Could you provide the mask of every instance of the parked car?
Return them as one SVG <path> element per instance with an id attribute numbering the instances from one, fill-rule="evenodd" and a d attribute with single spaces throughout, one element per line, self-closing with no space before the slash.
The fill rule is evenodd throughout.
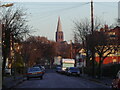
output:
<path id="1" fill-rule="evenodd" d="M 41 64 L 37 64 L 32 67 L 39 67 L 43 72 L 44 74 L 45 72 L 45 67 L 40 65 Z"/>
<path id="2" fill-rule="evenodd" d="M 38 67 L 30 67 L 32 68 L 28 68 L 26 75 L 28 81 L 30 78 L 38 78 L 43 79 L 43 71 Z"/>
<path id="3" fill-rule="evenodd" d="M 119 70 L 115 78 L 114 80 L 113 78 L 112 84 L 112 88 L 120 88 L 120 70 Z"/>
<path id="4" fill-rule="evenodd" d="M 11 69 L 5 68 L 5 74 L 10 75 L 11 75 Z"/>
<path id="5" fill-rule="evenodd" d="M 56 72 L 61 73 L 62 72 L 62 68 L 60 67 L 56 67 Z"/>
<path id="6" fill-rule="evenodd" d="M 45 72 L 45 67 L 43 66 L 41 66 L 42 70 Z"/>
<path id="7" fill-rule="evenodd" d="M 65 74 L 68 75 L 75 75 L 80 76 L 80 72 L 79 68 L 75 67 L 68 67 L 67 69 L 66 67 Z"/>

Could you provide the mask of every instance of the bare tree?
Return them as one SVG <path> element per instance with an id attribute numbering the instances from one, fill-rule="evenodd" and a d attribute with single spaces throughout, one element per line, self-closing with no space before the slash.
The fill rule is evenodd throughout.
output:
<path id="1" fill-rule="evenodd" d="M 86 40 L 86 36 L 91 33 L 90 28 L 90 23 L 88 19 L 84 19 L 86 20 L 81 20 L 80 22 L 78 21 L 74 22 L 75 25 L 74 30 L 75 31 L 73 31 L 76 38 L 78 38 L 78 41 L 81 43 L 83 43 L 83 48 L 85 46 L 84 43 L 85 45 L 84 41 Z"/>
<path id="2" fill-rule="evenodd" d="M 83 47 L 85 47 L 86 36 L 92 33 L 91 29 L 91 25 L 89 19 L 85 18 L 85 19 L 79 21 L 75 21 L 73 22 L 75 25 L 73 33 L 74 33 L 74 37 L 76 37 L 79 42 L 79 43 L 83 43 Z M 99 28 L 103 26 L 101 23 L 101 21 L 97 16 L 95 19 L 94 27 L 94 31 L 98 30 Z"/>
<path id="3" fill-rule="evenodd" d="M 105 32 L 94 32 L 95 34 L 95 45 L 96 43 L 95 48 L 96 53 L 99 57 L 98 68 L 98 75 L 100 79 L 101 77 L 101 73 L 102 75 L 101 71 L 101 67 L 106 57 L 107 57 L 111 54 L 115 54 L 117 52 L 118 48 L 118 46 L 115 39 L 114 40 L 110 39 L 110 35 L 109 37 Z"/>
<path id="4" fill-rule="evenodd" d="M 74 21 L 75 27 L 74 31 L 74 35 L 76 35 L 81 44 L 82 42 L 83 45 L 84 50 L 85 48 L 86 54 L 86 58 L 87 56 L 86 62 L 87 60 L 87 66 L 90 58 L 91 57 L 92 57 L 93 65 L 93 78 L 94 76 L 94 64 L 95 58 L 94 60 L 95 52 L 94 54 L 95 50 L 95 39 L 94 41 L 95 37 L 94 39 L 94 34 L 92 34 L 90 21 L 87 19 L 83 20 L 82 20 L 78 22 L 79 21 L 75 22 Z M 100 19 L 99 18 L 95 18 L 94 29 L 94 31 L 98 30 L 102 25 Z M 90 37 L 88 39 L 88 36 L 92 36 Z M 90 51 L 92 54 L 89 54 Z"/>
<path id="5" fill-rule="evenodd" d="M 9 56 L 10 52 L 11 43 L 12 41 L 12 46 L 14 49 L 14 42 L 17 42 L 22 40 L 24 35 L 28 34 L 29 32 L 29 28 L 27 24 L 25 23 L 27 22 L 26 15 L 25 11 L 21 8 L 20 7 L 18 8 L 13 7 L 9 7 L 7 8 L 3 8 L 5 9 L 0 12 L 1 13 L 0 18 L 0 22 L 1 20 L 0 24 L 4 25 L 3 26 L 2 37 L 2 47 L 3 55 L 2 53 L 3 59 L 3 61 L 2 72 L 4 76 L 4 71 L 6 62 L 6 58 Z"/>

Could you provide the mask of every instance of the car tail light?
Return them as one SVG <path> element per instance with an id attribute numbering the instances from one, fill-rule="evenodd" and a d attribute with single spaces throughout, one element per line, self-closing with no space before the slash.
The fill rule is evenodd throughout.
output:
<path id="1" fill-rule="evenodd" d="M 33 73 L 27 73 L 27 75 L 31 75 Z"/>
<path id="2" fill-rule="evenodd" d="M 39 74 L 44 73 L 42 72 L 36 72 Z"/>

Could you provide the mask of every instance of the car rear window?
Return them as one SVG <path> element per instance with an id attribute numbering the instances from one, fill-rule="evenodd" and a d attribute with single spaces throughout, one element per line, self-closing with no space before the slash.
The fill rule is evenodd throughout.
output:
<path id="1" fill-rule="evenodd" d="M 29 72 L 36 71 L 40 71 L 40 68 L 31 68 L 27 71 Z"/>
<path id="2" fill-rule="evenodd" d="M 38 67 L 43 68 L 39 65 L 35 65 L 32 67 Z"/>

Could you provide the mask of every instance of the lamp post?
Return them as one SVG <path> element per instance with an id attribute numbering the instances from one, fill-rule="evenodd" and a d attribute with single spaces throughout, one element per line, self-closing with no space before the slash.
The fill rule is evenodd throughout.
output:
<path id="1" fill-rule="evenodd" d="M 4 57 L 2 56 L 2 59 L 3 61 L 2 61 L 2 75 L 4 75 L 4 72 L 5 72 L 5 65 L 6 65 L 6 55 Z M 0 1 L 0 8 L 3 8 L 3 7 L 10 7 L 10 6 L 13 6 L 13 3 L 9 3 L 9 4 L 3 4 L 2 6 Z M 1 30 L 2 34 L 1 36 L 3 36 L 4 33 L 6 32 L 5 32 L 3 27 L 0 27 L 0 30 Z M 2 48 L 4 47 L 3 42 L 4 40 L 3 40 L 3 37 L 1 38 L 2 39 L 1 43 L 2 42 L 2 46 L 3 46 Z M 2 23 L 0 23 L 3 26 L 4 25 L 4 23 L 2 24 Z M 3 76 L 2 76 L 2 81 L 3 81 Z M 4 55 L 2 54 L 2 55 Z M 3 53 L 3 52 L 2 52 Z"/>
<path id="2" fill-rule="evenodd" d="M 82 75 L 84 75 L 84 71 L 85 63 L 84 58 L 83 54 L 84 56 L 83 52 L 84 54 L 84 49 L 83 48 L 79 51 L 80 55 L 81 63 L 82 67 L 81 65 L 82 69 Z"/>
<path id="3" fill-rule="evenodd" d="M 91 28 L 92 40 L 91 41 L 92 45 L 91 49 L 92 53 L 92 75 L 93 79 L 95 75 L 95 56 L 94 43 L 94 32 L 93 34 L 94 30 L 94 19 L 93 6 L 93 0 L 91 0 Z"/>
<path id="4" fill-rule="evenodd" d="M 6 4 L 0 5 L 0 7 L 8 7 L 13 6 L 13 3 L 8 3 L 10 4 Z"/>

